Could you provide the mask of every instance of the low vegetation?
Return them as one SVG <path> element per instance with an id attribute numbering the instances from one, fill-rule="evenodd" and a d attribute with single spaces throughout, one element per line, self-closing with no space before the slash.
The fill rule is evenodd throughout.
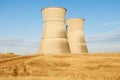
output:
<path id="1" fill-rule="evenodd" d="M 22 57 L 14 60 L 15 59 L 5 61 L 0 63 L 0 80 L 8 80 L 9 77 L 9 80 L 120 80 L 120 54 L 118 53 L 111 53 L 107 54 L 101 53 L 103 54 L 99 54 L 95 53 L 97 54 L 78 54 L 74 55 L 70 54 L 60 55 L 38 55 Z"/>

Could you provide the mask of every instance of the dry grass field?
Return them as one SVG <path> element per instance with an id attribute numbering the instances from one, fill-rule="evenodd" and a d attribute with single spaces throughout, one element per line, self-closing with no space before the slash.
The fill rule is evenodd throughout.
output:
<path id="1" fill-rule="evenodd" d="M 24 56 L 19 56 L 11 54 L 7 55 L 8 54 L 0 54 L 0 80 L 120 80 L 120 54 L 118 53 L 98 53 L 94 54 L 73 54 L 55 55 L 42 55 Z"/>

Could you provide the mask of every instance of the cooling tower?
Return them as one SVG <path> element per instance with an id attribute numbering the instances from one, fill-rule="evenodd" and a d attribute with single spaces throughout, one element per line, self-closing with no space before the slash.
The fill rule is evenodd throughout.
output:
<path id="1" fill-rule="evenodd" d="M 43 22 L 43 30 L 41 42 L 40 47 L 40 53 L 47 54 L 54 54 L 54 53 L 56 54 L 59 53 L 57 54 L 62 53 L 68 53 L 70 51 L 68 46 L 68 42 L 66 38 L 66 32 L 64 27 L 65 23 L 64 25 L 65 19 L 66 10 L 65 8 L 55 7 L 51 7 L 47 8 L 43 8 L 42 11 L 44 24 Z"/>
<path id="2" fill-rule="evenodd" d="M 71 53 L 88 53 L 88 52 L 85 40 L 84 35 L 84 19 L 78 18 L 74 18 L 72 19 L 68 19 L 66 20 L 67 32 L 67 36 L 70 49 Z"/>

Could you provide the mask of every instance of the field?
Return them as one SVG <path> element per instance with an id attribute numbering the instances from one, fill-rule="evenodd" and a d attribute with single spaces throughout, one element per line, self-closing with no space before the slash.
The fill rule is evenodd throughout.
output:
<path id="1" fill-rule="evenodd" d="M 120 53 L 96 53 L 92 54 L 71 54 L 53 55 L 36 55 L 22 56 L 11 54 L 0 54 L 0 80 L 120 80 Z"/>

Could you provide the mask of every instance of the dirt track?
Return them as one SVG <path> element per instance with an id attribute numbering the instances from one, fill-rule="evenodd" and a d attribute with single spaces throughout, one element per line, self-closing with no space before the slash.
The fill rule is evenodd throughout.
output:
<path id="1" fill-rule="evenodd" d="M 32 59 L 30 58 L 40 57 L 37 55 L 33 55 L 35 56 L 24 56 L 14 57 L 10 57 L 12 58 L 1 60 L 0 58 L 0 68 L 11 67 L 12 66 L 16 66 L 22 63 L 27 60 Z"/>

